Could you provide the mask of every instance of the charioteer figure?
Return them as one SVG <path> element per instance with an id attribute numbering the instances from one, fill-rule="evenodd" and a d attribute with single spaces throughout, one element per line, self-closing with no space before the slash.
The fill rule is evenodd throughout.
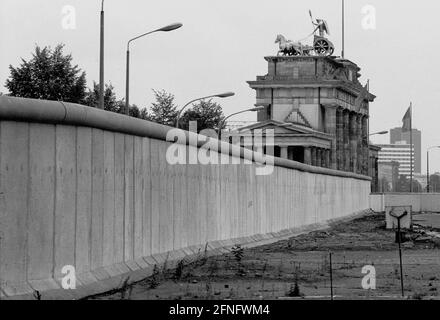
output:
<path id="1" fill-rule="evenodd" d="M 287 39 L 282 35 L 278 35 L 275 42 L 279 44 L 280 49 L 277 55 L 281 54 L 287 56 L 312 56 L 310 55 L 329 56 L 334 53 L 334 46 L 325 36 L 330 34 L 328 25 L 326 21 L 322 19 L 318 19 L 314 20 L 311 12 L 309 9 L 309 13 L 312 20 L 312 23 L 315 28 L 313 32 L 307 37 L 304 39 L 314 36 L 313 46 L 304 45 L 299 41 L 295 42 Z M 318 32 L 319 35 L 315 34 Z"/>
<path id="2" fill-rule="evenodd" d="M 313 16 L 311 10 L 309 10 L 309 14 L 311 18 L 312 22 L 312 24 L 316 27 L 313 33 L 314 34 L 316 34 L 316 31 L 319 31 L 319 36 L 321 37 L 325 37 L 326 33 L 328 35 L 330 35 L 329 28 L 327 23 L 326 20 L 320 19 L 316 19 L 314 22 Z"/>

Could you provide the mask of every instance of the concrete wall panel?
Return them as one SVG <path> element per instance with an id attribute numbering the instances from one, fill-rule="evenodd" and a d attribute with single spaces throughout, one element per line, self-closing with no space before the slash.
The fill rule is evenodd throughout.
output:
<path id="1" fill-rule="evenodd" d="M 115 205 L 114 218 L 114 236 L 113 241 L 114 255 L 114 259 L 120 262 L 124 261 L 125 256 L 124 252 L 125 248 L 124 240 L 125 230 L 124 220 L 125 208 L 125 138 L 123 134 L 115 133 L 114 140 L 115 147 L 114 148 L 114 154 L 115 178 L 114 182 L 115 188 L 114 201 Z"/>
<path id="2" fill-rule="evenodd" d="M 148 256 L 152 254 L 151 250 L 152 234 L 152 206 L 151 191 L 152 187 L 151 172 L 151 161 L 150 138 L 143 138 L 142 143 L 142 158 L 143 162 L 142 166 L 143 188 L 143 194 L 142 198 L 143 206 L 143 211 L 142 209 L 143 217 L 142 221 L 143 226 L 142 230 L 143 246 L 143 256 Z"/>
<path id="3" fill-rule="evenodd" d="M 436 212 L 440 212 L 440 194 L 436 193 L 437 194 L 423 194 L 420 196 L 421 210 L 422 211 Z"/>
<path id="4" fill-rule="evenodd" d="M 375 211 L 380 212 L 385 211 L 385 206 L 412 206 L 413 212 L 440 212 L 440 194 L 430 193 L 388 193 L 386 194 L 371 194 L 369 197 L 369 207 Z"/>
<path id="5" fill-rule="evenodd" d="M 1 254 L 0 269 L 2 273 L 1 282 L 1 286 L 6 294 L 20 294 L 24 288 L 17 287 L 17 283 L 26 283 L 27 279 L 27 268 L 28 236 L 27 231 L 28 223 L 27 219 L 28 213 L 28 188 L 29 170 L 28 166 L 29 146 L 29 124 L 25 123 L 7 122 L 1 122 L 0 127 L 0 195 L 1 220 L 0 225 L 2 229 L 0 233 L 1 239 L 0 248 Z"/>
<path id="6" fill-rule="evenodd" d="M 174 165 L 168 164 L 166 160 L 166 151 L 169 144 L 167 143 L 161 143 L 158 148 L 159 158 L 159 168 L 160 178 L 159 185 L 160 185 L 159 198 L 159 252 L 167 252 L 173 250 L 173 231 L 174 227 L 173 214 L 173 201 L 171 201 L 174 193 L 173 178 Z"/>
<path id="7" fill-rule="evenodd" d="M 103 130 L 96 129 L 92 129 L 92 150 L 91 154 L 92 160 L 92 188 L 91 192 L 92 196 L 91 217 L 91 249 L 90 254 L 91 268 L 92 270 L 103 266 L 103 230 L 104 208 L 103 202 L 104 200 L 104 134 Z"/>
<path id="8" fill-rule="evenodd" d="M 124 138 L 125 142 L 124 155 L 125 156 L 124 163 L 124 205 L 124 257 L 125 261 L 134 260 L 134 137 L 129 135 L 125 135 Z"/>
<path id="9" fill-rule="evenodd" d="M 76 164 L 74 160 L 76 157 L 76 127 L 70 126 L 62 126 L 56 125 L 56 144 L 55 148 L 56 154 L 55 211 L 54 225 L 55 229 L 54 256 L 54 261 L 55 265 L 54 274 L 55 279 L 60 279 L 63 275 L 61 271 L 64 266 L 71 265 L 75 265 L 76 211 Z"/>
<path id="10" fill-rule="evenodd" d="M 173 169 L 174 173 L 173 184 L 173 208 L 175 208 L 174 221 L 174 226 L 173 248 L 180 248 L 188 246 L 187 234 L 185 230 L 188 223 L 188 210 L 187 187 L 187 182 L 185 178 L 186 173 L 185 172 L 186 166 L 181 164 L 176 164 Z"/>
<path id="11" fill-rule="evenodd" d="M 103 176 L 104 174 L 103 189 L 103 265 L 108 266 L 118 262 L 114 256 L 114 248 L 115 240 L 114 242 L 115 232 L 115 134 L 107 131 L 104 134 L 104 169 Z"/>
<path id="12" fill-rule="evenodd" d="M 25 283 L 60 277 L 61 268 L 68 264 L 76 265 L 78 275 L 123 262 L 133 267 L 132 260 L 193 246 L 203 247 L 208 241 L 227 240 L 290 229 L 349 215 L 369 208 L 368 197 L 370 182 L 365 179 L 338 175 L 312 169 L 294 169 L 285 165 L 275 165 L 273 175 L 256 176 L 256 164 L 244 164 L 238 157 L 226 156 L 233 165 L 171 165 L 166 160 L 166 151 L 171 144 L 161 140 L 93 128 L 48 124 L 29 124 L 0 120 L 0 174 L 1 243 L 2 257 L 1 261 L 2 281 L 8 283 L 7 295 L 12 295 L 29 290 Z M 437 197 L 429 195 L 428 206 L 435 206 Z M 185 146 L 186 152 L 198 152 L 196 146 Z"/>
<path id="13" fill-rule="evenodd" d="M 54 203 L 55 187 L 55 125 L 50 126 L 38 124 L 30 124 L 29 145 L 30 149 L 29 156 L 30 178 L 29 193 L 29 225 L 33 227 L 28 229 L 28 278 L 36 280 L 48 279 L 52 278 L 54 243 L 54 217 L 55 207 Z"/>
<path id="14" fill-rule="evenodd" d="M 80 274 L 91 270 L 91 243 L 92 209 L 92 129 L 83 127 L 77 127 L 76 160 L 77 183 L 76 190 L 76 238 L 75 242 L 76 254 L 76 259 L 75 264 L 77 273 Z"/>
<path id="15" fill-rule="evenodd" d="M 141 137 L 134 137 L 134 200 L 135 198 L 134 205 L 134 258 L 137 259 L 141 258 L 143 255 L 143 203 L 144 199 L 143 184 L 143 142 Z"/>
<path id="16" fill-rule="evenodd" d="M 160 141 L 151 138 L 150 150 L 151 150 L 150 156 L 151 162 L 151 202 L 152 206 L 151 221 L 151 253 L 156 254 L 160 252 L 159 245 L 159 238 L 160 232 L 159 227 L 160 205 L 161 178 L 159 158 L 160 157 L 159 152 Z"/>

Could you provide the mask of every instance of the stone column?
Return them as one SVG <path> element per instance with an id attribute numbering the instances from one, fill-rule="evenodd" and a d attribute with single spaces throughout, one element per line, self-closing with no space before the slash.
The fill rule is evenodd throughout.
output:
<path id="1" fill-rule="evenodd" d="M 311 164 L 312 166 L 316 166 L 316 149 L 315 147 L 311 147 Z"/>
<path id="2" fill-rule="evenodd" d="M 325 166 L 326 168 L 335 169 L 333 166 L 332 157 L 331 159 L 332 151 L 330 150 L 325 150 Z"/>
<path id="3" fill-rule="evenodd" d="M 327 165 L 327 167 L 334 169 L 338 169 L 337 162 L 337 151 L 338 153 L 337 142 L 338 136 L 337 129 L 337 125 L 338 121 L 337 116 L 337 108 L 335 107 L 327 107 L 326 110 L 326 119 L 327 123 L 326 125 L 327 133 L 333 136 L 332 144 L 330 154 L 330 161 Z"/>
<path id="4" fill-rule="evenodd" d="M 288 147 L 282 146 L 280 148 L 280 158 L 287 159 L 288 159 Z"/>
<path id="5" fill-rule="evenodd" d="M 357 142 L 357 152 L 356 150 L 357 155 L 356 172 L 360 174 L 362 173 L 363 155 L 363 148 L 362 127 L 362 117 L 361 113 L 356 115 L 357 127 L 356 125 L 357 130 L 356 134 Z"/>
<path id="6" fill-rule="evenodd" d="M 316 166 L 321 167 L 322 167 L 322 150 L 321 148 L 317 148 L 317 153 L 316 151 L 317 157 Z"/>
<path id="7" fill-rule="evenodd" d="M 378 182 L 379 184 L 378 177 L 378 159 L 376 156 L 374 159 L 374 178 L 373 178 L 375 182 L 375 186 L 374 184 L 375 189 L 374 192 L 377 192 L 378 190 Z"/>
<path id="8" fill-rule="evenodd" d="M 350 113 L 349 117 L 350 125 L 349 135 L 350 143 L 350 171 L 352 172 L 356 172 L 357 158 L 357 129 L 357 125 L 356 114 L 354 113 Z"/>
<path id="9" fill-rule="evenodd" d="M 344 170 L 347 171 L 351 171 L 350 168 L 351 158 L 350 137 L 350 115 L 348 110 L 344 110 L 343 113 L 344 120 L 343 123 L 343 134 L 344 154 Z"/>
<path id="10" fill-rule="evenodd" d="M 336 112 L 337 117 L 336 138 L 336 156 L 337 170 L 344 170 L 344 141 L 343 137 L 344 129 L 344 123 L 343 110 L 339 107 Z"/>
<path id="11" fill-rule="evenodd" d="M 311 165 L 312 162 L 311 157 L 311 148 L 309 147 L 304 147 L 304 163 L 308 165 Z"/>
<path id="12" fill-rule="evenodd" d="M 368 175 L 369 154 L 369 140 L 368 131 L 369 133 L 368 126 L 368 116 L 363 116 L 362 119 L 362 149 L 363 157 L 362 172 L 364 175 Z"/>

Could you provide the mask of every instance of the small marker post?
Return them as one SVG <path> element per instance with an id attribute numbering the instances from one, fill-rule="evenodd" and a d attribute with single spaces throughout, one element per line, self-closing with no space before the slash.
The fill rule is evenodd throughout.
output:
<path id="1" fill-rule="evenodd" d="M 332 254 L 333 253 L 329 252 L 329 261 L 330 267 L 329 265 L 330 271 L 330 281 L 331 297 L 332 302 L 333 300 L 333 286 L 332 269 Z"/>

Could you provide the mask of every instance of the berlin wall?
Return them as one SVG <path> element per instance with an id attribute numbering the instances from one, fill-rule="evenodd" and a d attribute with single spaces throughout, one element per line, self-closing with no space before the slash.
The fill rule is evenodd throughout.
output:
<path id="1" fill-rule="evenodd" d="M 440 212 L 440 193 L 388 193 L 384 194 L 370 194 L 370 208 L 377 212 L 381 212 L 386 211 L 386 207 L 399 206 L 411 206 L 414 213 L 427 212 Z"/>
<path id="2" fill-rule="evenodd" d="M 166 160 L 166 151 L 173 143 L 165 140 L 166 134 L 171 128 L 109 112 L 69 103 L 15 98 L 2 96 L 0 100 L 0 262 L 1 292 L 3 296 L 12 296 L 60 288 L 63 266 L 74 265 L 80 286 L 101 280 L 100 275 L 114 275 L 132 270 L 134 265 L 141 269 L 150 256 L 197 246 L 203 246 L 209 242 L 234 239 L 277 232 L 288 229 L 298 228 L 350 215 L 369 208 L 370 178 L 354 174 L 313 167 L 283 159 L 276 159 L 272 175 L 256 175 L 257 164 L 252 152 L 238 147 L 221 155 L 230 159 L 247 160 L 248 164 L 212 165 L 171 165 Z M 183 148 L 197 150 L 201 145 L 190 143 Z"/>

